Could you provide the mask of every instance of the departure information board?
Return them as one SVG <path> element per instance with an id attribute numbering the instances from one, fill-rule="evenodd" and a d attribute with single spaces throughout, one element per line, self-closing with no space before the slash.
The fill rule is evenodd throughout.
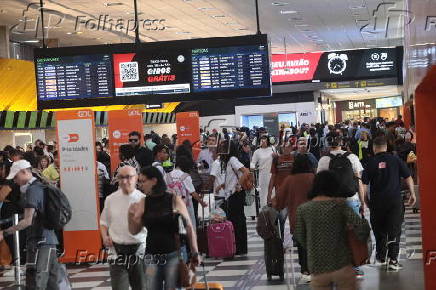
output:
<path id="1" fill-rule="evenodd" d="M 107 54 L 98 54 L 94 55 L 68 56 L 41 58 L 36 61 L 37 86 L 39 99 L 46 100 L 63 100 L 67 99 L 111 97 L 113 93 L 113 75 L 112 70 L 111 55 Z"/>
<path id="2" fill-rule="evenodd" d="M 148 104 L 233 98 L 260 97 L 271 96 L 271 83 L 268 40 L 266 35 L 249 35 L 243 36 L 184 40 L 148 43 L 129 43 L 104 45 L 34 49 L 34 58 L 38 98 L 38 109 L 50 109 L 113 105 Z"/>
<path id="3" fill-rule="evenodd" d="M 192 49 L 192 71 L 193 79 L 192 83 L 194 92 L 198 92 L 224 90 L 246 88 L 263 88 L 268 87 L 270 82 L 269 77 L 268 54 L 267 47 L 262 45 L 255 46 L 243 46 L 219 48 L 214 48 Z"/>

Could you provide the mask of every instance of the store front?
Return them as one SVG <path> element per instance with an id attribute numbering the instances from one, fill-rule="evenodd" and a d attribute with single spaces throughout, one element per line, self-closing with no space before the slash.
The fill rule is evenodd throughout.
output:
<path id="1" fill-rule="evenodd" d="M 341 122 L 346 120 L 355 121 L 363 121 L 365 117 L 373 118 L 378 117 L 382 117 L 390 121 L 394 120 L 401 114 L 402 110 L 403 101 L 401 96 L 390 97 L 373 99 L 358 100 L 340 101 L 335 103 L 336 109 L 336 122 Z"/>

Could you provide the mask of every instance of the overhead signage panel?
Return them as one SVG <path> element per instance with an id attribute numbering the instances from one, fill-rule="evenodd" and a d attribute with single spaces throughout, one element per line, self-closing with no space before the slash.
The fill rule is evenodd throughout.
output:
<path id="1" fill-rule="evenodd" d="M 196 100 L 271 96 L 271 81 L 268 42 L 266 35 L 251 35 L 242 37 L 213 38 L 152 43 L 107 45 L 43 49 L 36 49 L 34 53 L 38 91 L 38 109 L 125 104 L 152 104 L 176 101 L 198 101 Z"/>

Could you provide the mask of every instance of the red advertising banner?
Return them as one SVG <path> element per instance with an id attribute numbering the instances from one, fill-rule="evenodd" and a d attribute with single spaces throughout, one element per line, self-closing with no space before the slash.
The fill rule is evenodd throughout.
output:
<path id="1" fill-rule="evenodd" d="M 177 144 L 180 145 L 183 141 L 188 140 L 193 144 L 193 154 L 194 160 L 196 160 L 201 149 L 200 142 L 200 121 L 198 112 L 182 112 L 176 114 L 177 138 Z"/>
<path id="2" fill-rule="evenodd" d="M 308 53 L 306 54 L 276 54 L 272 55 L 272 83 L 278 83 L 312 80 L 318 65 L 322 53 Z"/>
<path id="3" fill-rule="evenodd" d="M 117 168 L 120 162 L 119 157 L 119 147 L 124 144 L 129 144 L 129 132 L 136 131 L 140 133 L 140 139 L 141 145 L 143 142 L 143 123 L 142 114 L 141 110 L 137 109 L 132 109 L 130 110 L 117 110 L 108 112 L 108 128 L 109 144 L 111 160 L 111 173 L 113 174 Z"/>

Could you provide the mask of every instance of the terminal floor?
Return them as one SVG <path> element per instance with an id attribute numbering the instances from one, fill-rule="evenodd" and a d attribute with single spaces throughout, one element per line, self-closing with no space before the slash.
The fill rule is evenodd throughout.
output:
<path id="1" fill-rule="evenodd" d="M 405 222 L 403 226 L 403 233 L 401 241 L 401 262 L 404 266 L 403 270 L 397 273 L 387 272 L 379 267 L 368 265 L 362 267 L 365 273 L 365 277 L 359 281 L 359 289 L 364 290 L 376 289 L 387 290 L 419 290 L 424 289 L 422 259 L 421 223 L 419 214 L 414 214 L 411 209 L 406 209 Z M 265 272 L 263 249 L 263 241 L 258 236 L 255 229 L 255 222 L 250 219 L 248 223 L 248 241 L 249 253 L 245 256 L 237 256 L 231 260 L 206 259 L 205 263 L 208 282 L 216 281 L 222 283 L 225 289 L 288 289 L 285 282 L 279 281 L 277 276 L 272 282 L 268 282 Z M 84 265 L 82 266 L 68 266 L 69 277 L 74 289 L 95 290 L 111 289 L 109 273 L 107 266 L 101 265 Z M 296 249 L 292 248 L 292 258 L 288 252 L 287 256 L 288 280 L 290 284 L 290 289 L 310 289 L 309 284 L 299 285 L 299 267 Z M 0 289 L 21 289 L 13 285 L 14 277 L 0 277 Z M 285 239 L 285 245 L 291 240 L 289 235 Z M 200 282 L 203 272 L 198 272 Z M 295 280 L 292 275 L 292 267 L 295 273 Z"/>

